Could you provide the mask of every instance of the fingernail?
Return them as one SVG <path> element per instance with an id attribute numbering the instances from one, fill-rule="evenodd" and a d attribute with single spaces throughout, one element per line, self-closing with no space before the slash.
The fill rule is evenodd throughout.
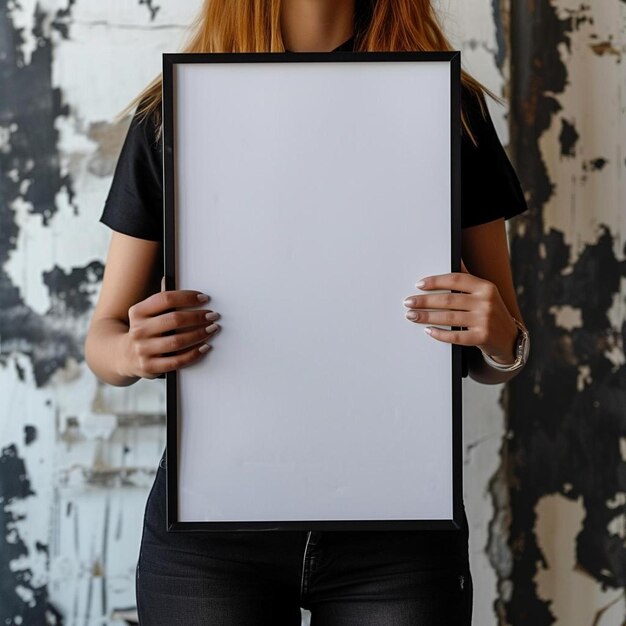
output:
<path id="1" fill-rule="evenodd" d="M 414 321 L 419 319 L 419 312 L 415 311 L 410 311 L 406 313 L 406 317 L 411 320 L 415 320 Z"/>
<path id="2" fill-rule="evenodd" d="M 403 302 L 404 305 L 407 306 L 412 306 L 414 303 L 413 299 L 409 297 L 407 297 Z"/>
<path id="3" fill-rule="evenodd" d="M 209 296 L 205 294 L 198 294 L 197 297 L 200 302 L 205 302 L 209 300 Z"/>
<path id="4" fill-rule="evenodd" d="M 208 344 L 204 344 L 198 348 L 199 352 L 204 353 L 208 351 L 212 347 Z"/>
<path id="5" fill-rule="evenodd" d="M 423 288 L 425 284 L 425 280 L 421 279 L 423 280 L 418 281 L 415 286 L 418 288 Z"/>
<path id="6" fill-rule="evenodd" d="M 425 327 L 424 330 L 425 333 L 429 335 L 432 335 L 432 331 L 430 327 Z"/>
<path id="7" fill-rule="evenodd" d="M 216 312 L 207 312 L 205 316 L 208 321 L 213 321 L 219 318 L 219 314 Z"/>
<path id="8" fill-rule="evenodd" d="M 210 333 L 214 331 L 218 328 L 218 325 L 216 324 L 211 324 L 205 328 L 206 333 Z"/>

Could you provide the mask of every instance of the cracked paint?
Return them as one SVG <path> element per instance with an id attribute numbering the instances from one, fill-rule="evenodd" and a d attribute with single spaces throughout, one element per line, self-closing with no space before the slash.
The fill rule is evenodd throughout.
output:
<path id="1" fill-rule="evenodd" d="M 621 55 L 599 54 L 592 43 L 595 37 L 604 42 L 607 30 L 624 45 L 624 16 L 617 3 L 590 6 L 571 2 L 543 0 L 535 3 L 512 3 L 512 145 L 517 169 L 530 200 L 531 211 L 514 225 L 511 249 L 520 305 L 532 337 L 530 365 L 509 384 L 507 406 L 509 438 L 504 441 L 500 473 L 508 486 L 508 496 L 493 495 L 508 514 L 508 546 L 512 556 L 512 569 L 499 571 L 500 597 L 496 604 L 500 624 L 541 626 L 551 624 L 620 624 L 625 612 L 626 558 L 623 493 L 626 468 L 620 446 L 626 427 L 626 371 L 623 360 L 611 356 L 623 352 L 626 324 L 623 317 L 626 268 L 623 234 L 624 160 L 620 155 L 620 166 L 609 171 L 610 160 L 597 155 L 621 153 L 624 142 L 624 126 L 613 122 L 623 118 Z M 602 76 L 595 93 L 586 82 Z M 595 182 L 602 176 L 603 187 Z"/>
<path id="2" fill-rule="evenodd" d="M 623 591 L 599 586 L 593 576 L 578 565 L 576 557 L 576 539 L 582 529 L 585 512 L 582 498 L 570 499 L 558 494 L 545 496 L 538 501 L 536 509 L 537 515 L 534 531 L 539 540 L 539 546 L 544 556 L 534 579 L 539 597 L 550 602 L 550 610 L 560 624 L 580 624 L 613 626 L 620 626 L 623 622 Z M 566 585 L 561 582 L 565 579 L 568 581 Z"/>
<path id="3" fill-rule="evenodd" d="M 15 445 L 10 445 L 0 450 L 0 552 L 2 556 L 0 563 L 0 622 L 4 624 L 63 624 L 61 617 L 49 601 L 47 586 L 34 582 L 32 570 L 26 565 L 20 564 L 21 559 L 28 555 L 28 549 L 20 534 L 16 523 L 22 518 L 16 505 L 23 500 L 36 495 L 32 489 L 23 458 L 19 457 Z M 40 543 L 40 551 L 45 552 L 47 547 Z"/>
<path id="4" fill-rule="evenodd" d="M 134 59 L 147 43 L 162 52 L 165 39 L 183 30 L 173 24 L 175 16 L 185 20 L 192 7 L 169 6 L 164 12 L 151 0 L 115 8 L 74 0 L 60 4 L 51 0 L 0 0 L 0 311 L 0 381 L 4 398 L 0 463 L 0 621 L 4 624 L 95 624 L 134 604 L 134 569 L 144 505 L 164 444 L 164 390 L 158 385 L 138 385 L 131 390 L 104 389 L 84 365 L 83 340 L 102 279 L 109 232 L 96 222 L 129 121 L 111 121 L 133 93 L 149 80 L 154 69 L 140 63 L 141 73 L 93 81 L 93 75 L 120 64 L 99 54 L 97 36 L 102 31 L 107 48 L 122 56 L 129 51 L 112 46 L 108 32 L 120 32 L 131 43 L 133 30 L 141 30 L 144 41 L 135 43 Z M 106 91 L 84 88 L 86 78 Z M 127 24 L 115 26 L 112 16 L 126 18 Z M 76 38 L 76 14 L 84 18 Z M 83 76 L 78 60 L 88 59 Z M 105 10 L 117 12 L 98 22 Z"/>

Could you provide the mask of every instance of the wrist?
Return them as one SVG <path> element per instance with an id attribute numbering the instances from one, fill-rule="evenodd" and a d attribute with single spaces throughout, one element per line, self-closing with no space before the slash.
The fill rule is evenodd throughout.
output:
<path id="1" fill-rule="evenodd" d="M 128 385 L 140 378 L 140 377 L 132 373 L 131 369 L 130 348 L 129 336 L 128 331 L 128 327 L 126 327 L 126 332 L 121 333 L 118 337 L 118 346 L 117 357 L 115 361 L 117 364 L 117 374 L 121 380 L 128 381 Z"/>
<path id="2" fill-rule="evenodd" d="M 483 351 L 486 354 L 492 359 L 498 363 L 504 365 L 510 365 L 516 360 L 517 354 L 517 349 L 516 351 L 519 329 L 512 315 L 509 319 L 510 323 L 508 334 L 508 339 L 505 350 L 497 351 L 487 353 Z"/>
<path id="3" fill-rule="evenodd" d="M 128 327 L 123 321 L 113 318 L 100 318 L 92 321 L 85 340 L 84 347 L 85 359 L 92 372 L 104 383 L 114 386 L 128 386 L 136 382 L 138 378 L 124 371 L 127 366 L 124 355 L 124 349 L 125 337 Z"/>
<path id="4" fill-rule="evenodd" d="M 511 359 L 507 361 L 498 360 L 481 349 L 483 360 L 492 368 L 503 371 L 509 372 L 517 370 L 524 366 L 528 358 L 530 346 L 530 340 L 528 331 L 524 325 L 514 317 L 510 317 L 515 325 L 517 331 L 515 337 L 513 346 L 513 354 Z M 504 355 L 497 354 L 498 359 Z"/>

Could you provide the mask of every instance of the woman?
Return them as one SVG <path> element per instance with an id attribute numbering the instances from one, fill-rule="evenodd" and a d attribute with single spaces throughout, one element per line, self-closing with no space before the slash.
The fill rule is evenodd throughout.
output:
<path id="1" fill-rule="evenodd" d="M 311 610 L 314 625 L 463 625 L 471 623 L 472 589 L 469 567 L 467 521 L 461 532 L 431 531 L 296 532 L 274 531 L 166 533 L 165 522 L 165 451 L 146 505 L 136 582 L 139 617 L 142 624 L 300 625 L 300 606 Z M 219 313 L 196 306 L 209 298 L 195 290 L 159 291 L 162 272 L 162 178 L 160 128 L 160 80 L 153 82 L 128 108 L 139 104 L 126 138 L 101 219 L 113 229 L 102 287 L 85 344 L 86 361 L 98 378 L 117 386 L 131 385 L 140 378 L 155 378 L 203 359 L 218 328 Z M 505 382 L 518 372 L 497 369 L 514 361 L 521 319 L 511 274 L 504 220 L 527 209 L 518 181 L 499 141 L 485 106 L 482 85 L 464 73 L 463 80 L 462 193 L 462 272 L 429 276 L 405 302 L 407 317 L 438 341 L 464 345 L 467 371 L 477 381 L 487 384 Z M 212 0 L 205 2 L 186 52 L 232 51 L 450 50 L 428 0 Z M 432 324 L 462 327 L 456 331 L 435 328 Z M 428 294 L 429 290 L 455 290 L 455 294 Z"/>

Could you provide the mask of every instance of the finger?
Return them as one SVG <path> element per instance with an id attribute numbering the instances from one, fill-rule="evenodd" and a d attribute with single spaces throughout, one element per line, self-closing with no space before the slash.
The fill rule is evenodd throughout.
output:
<path id="1" fill-rule="evenodd" d="M 405 299 L 404 304 L 407 308 L 424 309 L 441 309 L 464 310 L 468 311 L 472 309 L 475 303 L 473 296 L 466 294 L 448 293 L 442 294 L 427 294 L 410 296 Z"/>
<path id="2" fill-rule="evenodd" d="M 156 293 L 141 301 L 133 305 L 129 311 L 129 317 L 132 311 L 135 316 L 146 317 L 157 315 L 176 308 L 197 306 L 208 301 L 209 297 L 201 292 L 196 290 L 169 290 Z"/>
<path id="3" fill-rule="evenodd" d="M 471 313 L 464 311 L 433 311 L 409 310 L 405 316 L 409 321 L 422 324 L 426 323 L 447 326 L 452 326 L 469 327 L 473 324 L 474 318 Z"/>
<path id="4" fill-rule="evenodd" d="M 416 284 L 421 290 L 450 290 L 468 293 L 473 293 L 479 291 L 483 286 L 486 281 L 468 273 L 458 272 L 430 276 L 426 277 Z"/>
<path id="5" fill-rule="evenodd" d="M 176 355 L 151 358 L 149 364 L 150 372 L 157 375 L 176 370 L 188 366 L 202 358 L 208 351 L 213 348 L 205 341 L 195 345 L 183 352 Z"/>
<path id="6" fill-rule="evenodd" d="M 433 326 L 428 326 L 424 328 L 425 332 L 435 339 L 442 342 L 468 346 L 478 344 L 471 330 L 449 330 L 443 329 Z"/>
<path id="7" fill-rule="evenodd" d="M 151 339 L 146 342 L 145 348 L 148 353 L 157 356 L 162 356 L 183 350 L 210 339 L 220 330 L 220 326 L 215 323 L 206 324 L 201 328 L 172 334 Z"/>
<path id="8" fill-rule="evenodd" d="M 173 311 L 156 316 L 144 322 L 144 325 L 147 330 L 146 336 L 154 336 L 163 333 L 201 326 L 206 326 L 208 322 L 214 322 L 220 318 L 220 314 L 212 310 L 200 309 L 191 311 L 179 310 Z"/>

